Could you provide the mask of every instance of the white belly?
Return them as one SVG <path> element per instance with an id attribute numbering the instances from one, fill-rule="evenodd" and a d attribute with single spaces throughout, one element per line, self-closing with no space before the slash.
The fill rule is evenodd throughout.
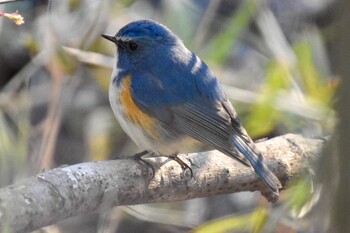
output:
<path id="1" fill-rule="evenodd" d="M 121 90 L 116 87 L 111 83 L 110 85 L 109 92 L 109 98 L 110 104 L 115 116 L 125 133 L 136 143 L 138 147 L 143 148 L 141 149 L 151 150 L 152 148 L 153 143 L 150 142 L 149 138 L 145 135 L 146 133 L 142 128 L 126 119 L 123 106 L 121 104 L 119 100 L 119 95 Z"/>

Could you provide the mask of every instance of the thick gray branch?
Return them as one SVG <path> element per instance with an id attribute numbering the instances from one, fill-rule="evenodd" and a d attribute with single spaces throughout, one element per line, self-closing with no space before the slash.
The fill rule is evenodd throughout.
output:
<path id="1" fill-rule="evenodd" d="M 184 171 L 178 163 L 165 157 L 156 157 L 146 159 L 155 167 L 155 173 L 152 179 L 152 170 L 145 165 L 133 159 L 125 159 L 109 161 L 88 162 L 71 166 L 61 167 L 42 173 L 7 187 L 0 189 L 0 230 L 9 227 L 16 232 L 30 231 L 82 213 L 108 208 L 118 205 L 126 205 L 157 202 L 167 202 L 219 194 L 246 191 L 260 191 L 269 198 L 268 191 L 265 186 L 250 168 L 243 166 L 227 156 L 216 151 L 210 151 L 201 153 L 185 155 L 178 155 L 182 160 L 189 164 L 193 171 L 192 179 L 189 170 Z M 310 167 L 310 162 L 316 158 L 323 144 L 323 140 L 307 139 L 301 136 L 290 134 L 259 143 L 258 146 L 263 153 L 266 163 L 282 182 L 284 190 L 292 178 L 300 175 Z"/>

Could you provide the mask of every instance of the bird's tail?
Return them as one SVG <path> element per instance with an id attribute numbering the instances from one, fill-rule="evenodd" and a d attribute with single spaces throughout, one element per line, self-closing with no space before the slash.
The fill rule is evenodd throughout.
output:
<path id="1" fill-rule="evenodd" d="M 256 149 L 253 141 L 248 141 L 238 135 L 234 135 L 232 138 L 232 142 L 236 147 L 245 157 L 249 162 L 261 179 L 262 179 L 275 195 L 279 196 L 279 190 L 282 186 L 280 182 L 276 176 L 271 172 L 267 166 L 263 163 L 261 154 Z"/>

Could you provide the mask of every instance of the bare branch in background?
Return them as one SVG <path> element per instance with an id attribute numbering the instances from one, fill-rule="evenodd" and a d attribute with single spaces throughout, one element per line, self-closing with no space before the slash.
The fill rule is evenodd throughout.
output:
<path id="1" fill-rule="evenodd" d="M 0 0 L 0 4 L 9 3 L 13 2 L 24 1 L 22 0 Z"/>
<path id="2" fill-rule="evenodd" d="M 328 114 L 334 114 L 330 111 L 327 111 L 311 106 L 304 101 L 301 101 L 290 95 L 283 93 L 277 98 L 276 105 L 276 109 L 286 112 L 291 113 L 306 119 L 317 120 L 321 120 L 325 118 Z M 78 59 L 80 62 L 112 69 L 113 68 L 114 60 L 113 58 L 97 53 L 84 51 L 79 49 L 67 47 L 63 47 L 64 51 Z M 255 92 L 227 85 L 222 85 L 229 99 L 240 102 L 252 104 L 257 102 L 259 98 L 259 94 Z"/>

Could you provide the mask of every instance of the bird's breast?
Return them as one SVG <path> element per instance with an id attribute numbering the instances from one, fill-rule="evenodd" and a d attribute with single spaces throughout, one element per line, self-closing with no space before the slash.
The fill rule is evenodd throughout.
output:
<path id="1" fill-rule="evenodd" d="M 146 132 L 150 136 L 153 138 L 158 138 L 159 136 L 157 130 L 157 120 L 145 113 L 138 107 L 133 98 L 131 88 L 132 76 L 129 74 L 122 79 L 119 84 L 115 83 L 111 84 L 114 90 L 110 90 L 110 99 L 113 111 L 115 112 L 115 114 L 125 131 L 132 137 L 129 132 L 128 126 L 128 122 L 135 126 L 140 128 Z M 111 92 L 114 93 L 111 97 Z"/>
<path id="2" fill-rule="evenodd" d="M 120 125 L 133 141 L 141 148 L 155 152 L 158 154 L 168 155 L 180 152 L 188 152 L 193 151 L 192 146 L 193 145 L 192 140 L 181 133 L 173 130 L 170 126 L 165 125 L 155 118 L 152 117 L 142 111 L 136 104 L 132 94 L 132 75 L 126 75 L 117 82 L 111 81 L 109 93 L 109 97 L 112 109 Z"/>

